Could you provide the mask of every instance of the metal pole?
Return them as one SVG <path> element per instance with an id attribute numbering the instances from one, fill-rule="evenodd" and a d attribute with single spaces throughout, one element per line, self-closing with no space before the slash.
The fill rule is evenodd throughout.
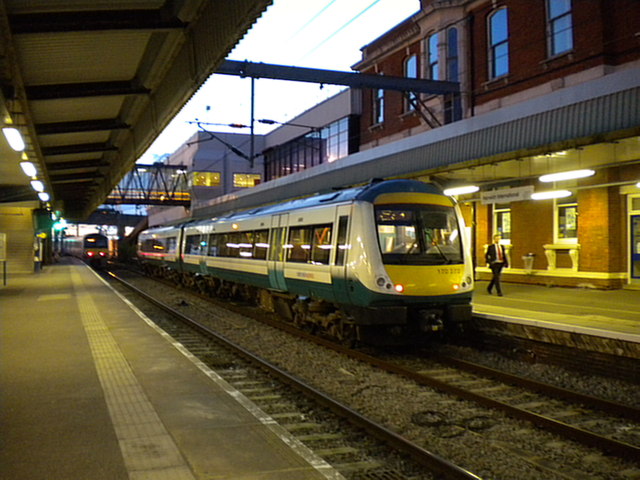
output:
<path id="1" fill-rule="evenodd" d="M 251 76 L 251 108 L 250 131 L 250 166 L 253 171 L 254 165 L 255 146 L 254 143 L 254 118 L 255 96 L 255 78 Z"/>

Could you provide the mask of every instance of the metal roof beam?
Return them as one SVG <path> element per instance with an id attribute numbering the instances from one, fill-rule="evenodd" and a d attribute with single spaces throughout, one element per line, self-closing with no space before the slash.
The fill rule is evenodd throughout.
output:
<path id="1" fill-rule="evenodd" d="M 264 78 L 325 84 L 343 85 L 353 88 L 362 88 L 379 89 L 400 91 L 429 94 L 444 94 L 457 93 L 461 90 L 458 82 L 439 81 L 382 75 L 374 75 L 349 72 L 257 63 L 225 60 L 215 73 L 233 75 L 244 77 Z"/>
<path id="2" fill-rule="evenodd" d="M 67 98 L 124 95 L 132 95 L 149 94 L 151 91 L 134 80 L 132 81 L 121 81 L 78 83 L 46 85 L 34 85 L 24 87 L 29 100 L 45 100 Z"/>
<path id="3" fill-rule="evenodd" d="M 40 135 L 57 134 L 80 132 L 87 132 L 131 129 L 130 125 L 116 118 L 112 119 L 99 119 L 80 121 L 41 123 L 35 125 L 36 133 Z"/>
<path id="4" fill-rule="evenodd" d="M 105 177 L 103 174 L 97 173 L 81 173 L 82 174 L 51 175 L 51 183 L 54 184 L 85 182 L 91 182 L 95 180 L 102 179 Z"/>
<path id="5" fill-rule="evenodd" d="M 9 20 L 13 34 L 23 34 L 86 31 L 121 30 L 125 29 L 134 30 L 155 30 L 184 29 L 188 25 L 176 17 L 166 15 L 167 10 L 149 9 L 125 10 L 86 11 L 53 12 L 9 15 Z"/>
<path id="6" fill-rule="evenodd" d="M 89 143 L 87 144 L 82 144 L 58 146 L 42 147 L 41 149 L 43 156 L 49 156 L 71 154 L 85 153 L 107 151 L 116 151 L 118 148 L 107 143 Z"/>
<path id="7" fill-rule="evenodd" d="M 84 169 L 91 168 L 95 168 L 106 167 L 110 164 L 101 160 L 81 160 L 79 161 L 60 162 L 52 163 L 48 163 L 47 168 L 49 172 L 57 172 L 65 170 Z"/>

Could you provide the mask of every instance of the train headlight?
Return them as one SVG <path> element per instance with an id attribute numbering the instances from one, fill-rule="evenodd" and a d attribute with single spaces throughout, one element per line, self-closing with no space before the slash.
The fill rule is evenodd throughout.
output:
<path id="1" fill-rule="evenodd" d="M 386 283 L 386 279 L 383 277 L 378 277 L 376 280 L 376 284 L 380 287 L 384 287 L 384 286 Z"/>
<path id="2" fill-rule="evenodd" d="M 453 290 L 456 291 L 460 289 L 460 284 L 456 284 L 458 283 L 452 285 Z"/>
<path id="3" fill-rule="evenodd" d="M 398 293 L 403 293 L 404 291 L 404 286 L 401 284 L 395 284 L 394 286 L 394 290 Z"/>

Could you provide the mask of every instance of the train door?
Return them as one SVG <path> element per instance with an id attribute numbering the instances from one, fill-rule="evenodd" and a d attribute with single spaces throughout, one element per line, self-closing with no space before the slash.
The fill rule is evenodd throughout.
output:
<path id="1" fill-rule="evenodd" d="M 335 224 L 337 227 L 333 243 L 335 251 L 334 261 L 331 266 L 332 287 L 336 303 L 350 303 L 347 285 L 347 265 L 349 253 L 349 236 L 351 209 L 351 205 L 345 205 L 337 207 L 336 211 Z"/>
<path id="2" fill-rule="evenodd" d="M 630 283 L 640 285 L 640 215 L 631 215 L 630 220 L 631 253 L 630 262 Z"/>
<path id="3" fill-rule="evenodd" d="M 271 230 L 270 245 L 267 263 L 269 281 L 271 289 L 286 291 L 286 283 L 284 275 L 284 259 L 285 249 L 283 248 L 286 242 L 286 233 L 288 221 L 288 214 L 282 214 L 280 215 L 275 215 L 271 217 Z"/>

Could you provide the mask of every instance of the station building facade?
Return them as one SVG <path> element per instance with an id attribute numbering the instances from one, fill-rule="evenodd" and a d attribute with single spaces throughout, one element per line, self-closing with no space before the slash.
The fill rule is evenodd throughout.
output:
<path id="1" fill-rule="evenodd" d="M 520 0 L 444 1 L 423 0 L 418 12 L 362 49 L 362 59 L 352 68 L 363 73 L 455 81 L 460 83 L 460 94 L 430 96 L 371 90 L 363 90 L 360 151 L 372 149 L 408 138 L 435 138 L 438 130 L 459 124 L 459 143 L 451 142 L 448 165 L 415 169 L 414 176 L 450 187 L 473 183 L 480 191 L 458 196 L 472 229 L 478 277 L 488 277 L 483 254 L 494 233 L 500 234 L 509 252 L 512 267 L 504 272 L 507 281 L 556 285 L 614 288 L 640 286 L 640 131 L 636 113 L 640 107 L 637 79 L 640 75 L 640 9 L 634 0 L 548 0 L 528 3 Z M 465 151 L 467 128 L 474 127 L 486 117 L 498 118 L 502 113 L 513 116 L 511 133 L 508 122 L 498 128 L 485 128 L 479 142 L 496 145 L 492 150 L 478 142 L 476 156 Z M 541 183 L 541 175 L 587 169 L 594 173 L 584 178 Z M 533 201 L 531 194 L 564 190 L 564 197 Z"/>

